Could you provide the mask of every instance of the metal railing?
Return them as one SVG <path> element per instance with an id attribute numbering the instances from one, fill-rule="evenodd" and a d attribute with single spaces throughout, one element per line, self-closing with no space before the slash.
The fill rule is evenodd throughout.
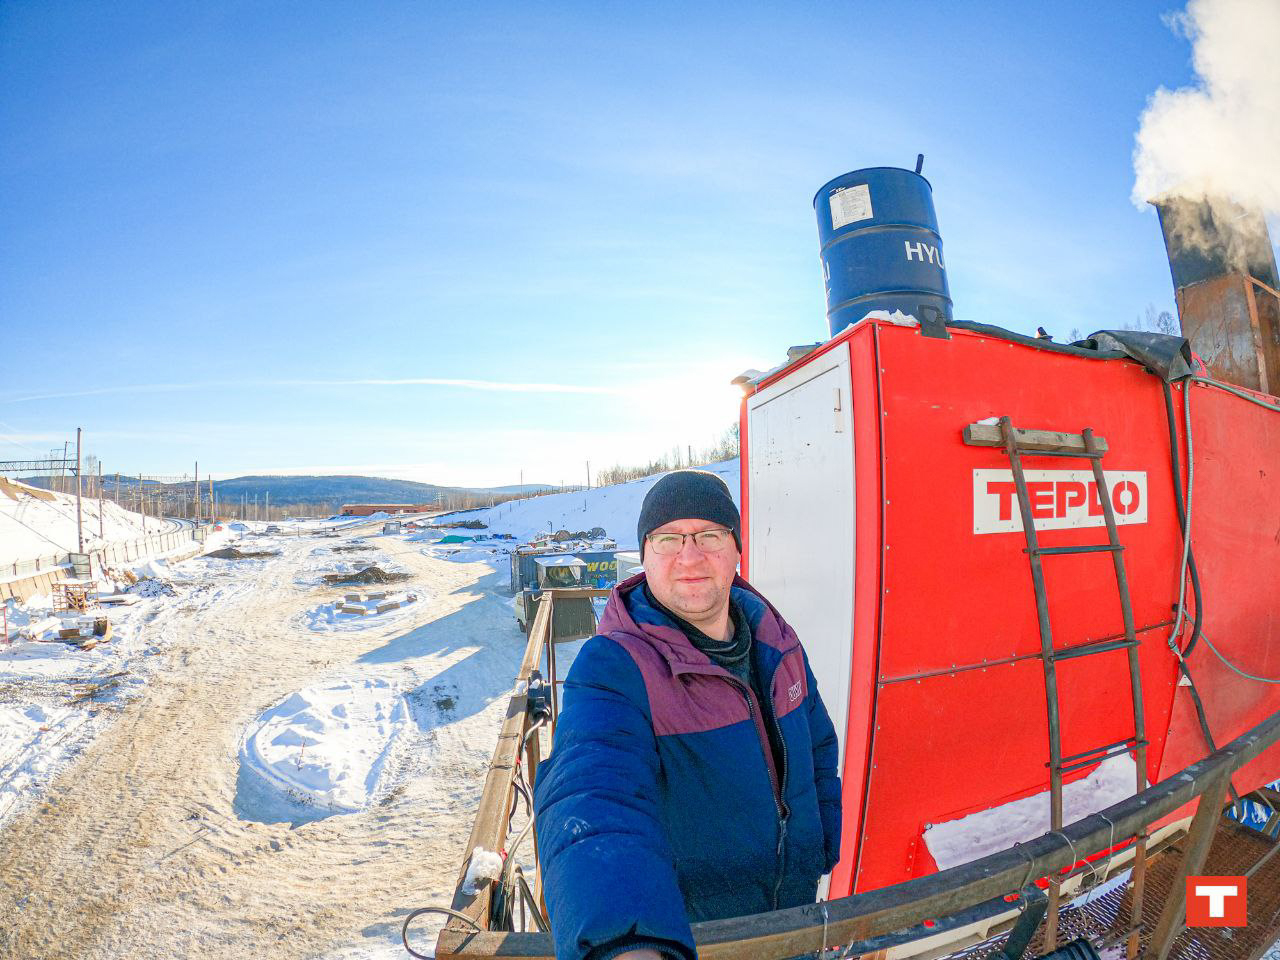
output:
<path id="1" fill-rule="evenodd" d="M 195 542 L 203 542 L 210 528 L 206 526 L 189 526 L 123 541 L 115 541 L 87 551 L 83 555 L 91 558 L 98 568 L 117 566 L 171 551 Z M 20 579 L 73 566 L 73 552 L 66 552 L 17 561 L 0 565 L 0 580 Z"/>
<path id="2" fill-rule="evenodd" d="M 1154 824 L 1166 820 L 1193 801 L 1200 800 L 1182 849 L 1177 879 L 1150 934 L 1143 956 L 1151 960 L 1165 960 L 1185 923 L 1185 877 L 1201 871 L 1225 802 L 1232 773 L 1280 740 L 1280 713 L 1276 713 L 1202 760 L 1135 795 L 1055 832 L 963 865 L 873 891 L 766 913 L 694 924 L 693 931 L 700 960 L 776 960 L 840 948 L 839 956 L 857 956 L 930 938 L 983 921 L 995 921 L 1032 904 L 1039 883 L 1098 870 L 1088 859 L 1128 848 Z M 437 960 L 474 960 L 497 957 L 555 960 L 541 893 L 540 870 L 532 889 L 492 881 L 469 893 L 465 885 L 468 864 L 475 850 L 503 851 L 510 861 L 517 850 L 508 844 L 508 828 L 518 785 L 532 784 L 541 755 L 540 734 L 547 720 L 530 709 L 542 675 L 551 681 L 551 730 L 558 710 L 553 606 L 562 596 L 607 596 L 608 590 L 548 590 L 539 605 L 492 760 L 455 889 L 451 919 L 440 932 L 434 949 Z M 510 906 L 495 912 L 495 906 L 518 899 L 522 912 L 537 910 L 532 931 L 501 929 L 494 913 L 512 917 Z M 1137 929 L 1124 932 L 1132 957 L 1138 946 Z"/>

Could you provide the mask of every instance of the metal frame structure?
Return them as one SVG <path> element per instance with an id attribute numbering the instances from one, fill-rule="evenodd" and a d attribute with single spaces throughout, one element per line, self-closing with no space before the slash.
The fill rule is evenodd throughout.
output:
<path id="1" fill-rule="evenodd" d="M 1186 840 L 1168 851 L 1179 858 L 1176 878 L 1142 954 L 1149 960 L 1166 960 L 1185 924 L 1185 877 L 1201 872 L 1218 828 L 1232 773 L 1280 740 L 1280 713 L 1276 713 L 1199 762 L 1104 810 L 1028 842 L 963 865 L 887 887 L 832 900 L 761 914 L 695 924 L 693 932 L 702 960 L 773 960 L 841 948 L 839 956 L 856 956 L 937 937 L 980 920 L 1007 917 L 1007 924 L 1038 901 L 1036 882 L 1098 871 L 1088 860 L 1140 840 L 1149 827 L 1185 815 L 1190 804 L 1199 800 Z M 547 591 L 534 620 L 458 877 L 448 922 L 434 945 L 438 960 L 474 960 L 497 957 L 554 960 L 538 880 L 530 891 L 516 869 L 503 870 L 524 913 L 537 912 L 532 932 L 499 929 L 493 919 L 495 906 L 508 896 L 500 880 L 484 884 L 474 893 L 467 892 L 465 878 L 472 853 L 478 848 L 504 851 L 510 866 L 521 838 L 537 830 L 523 829 L 510 845 L 507 839 L 519 783 L 532 782 L 542 755 L 540 733 L 548 720 L 538 709 L 544 664 L 550 677 L 556 678 L 552 607 L 561 595 L 603 597 L 608 590 Z M 1280 846 L 1274 846 L 1253 869 L 1261 867 Z M 1016 938 L 1030 939 L 1024 922 Z M 552 720 L 559 700 L 552 698 Z"/>

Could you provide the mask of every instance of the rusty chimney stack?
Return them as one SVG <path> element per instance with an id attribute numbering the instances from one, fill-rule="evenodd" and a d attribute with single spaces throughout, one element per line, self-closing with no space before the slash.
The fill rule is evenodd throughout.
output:
<path id="1" fill-rule="evenodd" d="M 1152 201 L 1158 211 L 1169 259 L 1182 332 L 1206 364 L 1211 377 L 1273 395 L 1280 390 L 1280 284 L 1274 255 L 1264 217 L 1224 198 L 1193 199 L 1168 197 Z"/>

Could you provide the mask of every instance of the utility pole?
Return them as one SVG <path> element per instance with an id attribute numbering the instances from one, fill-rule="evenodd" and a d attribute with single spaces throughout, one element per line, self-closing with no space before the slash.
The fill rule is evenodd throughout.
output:
<path id="1" fill-rule="evenodd" d="M 198 461 L 196 461 L 194 467 L 194 479 L 193 483 L 194 491 L 194 509 L 193 518 L 197 526 L 199 525 L 200 515 L 200 491 L 198 479 Z"/>
<path id="2" fill-rule="evenodd" d="M 104 522 L 104 507 L 101 465 L 100 459 L 98 465 L 98 492 L 99 508 L 100 530 L 100 539 L 105 541 Z"/>
<path id="3" fill-rule="evenodd" d="M 114 501 L 118 507 L 119 506 L 120 500 L 120 482 L 121 476 L 119 472 L 117 472 L 116 477 L 114 493 Z"/>
<path id="4" fill-rule="evenodd" d="M 269 490 L 265 492 L 265 518 L 269 523 L 271 519 L 270 512 L 270 496 Z"/>
<path id="5" fill-rule="evenodd" d="M 138 475 L 138 495 L 140 511 L 143 518 L 143 532 L 145 537 L 147 530 L 147 507 L 143 482 L 143 477 L 140 472 Z"/>
<path id="6" fill-rule="evenodd" d="M 82 493 L 81 470 L 81 445 L 82 429 L 77 427 L 77 445 L 76 450 L 77 454 L 76 477 L 76 505 L 78 548 L 79 553 L 84 553 L 84 542 L 82 522 L 82 508 L 81 501 Z"/>
<path id="7" fill-rule="evenodd" d="M 586 486 L 588 490 L 591 488 L 590 469 L 590 463 L 588 459 L 586 462 L 586 475 L 587 481 Z"/>
<path id="8" fill-rule="evenodd" d="M 217 511 L 216 506 L 216 502 L 214 498 L 214 488 L 211 473 L 208 478 L 208 489 L 210 509 L 210 522 L 216 521 Z"/>

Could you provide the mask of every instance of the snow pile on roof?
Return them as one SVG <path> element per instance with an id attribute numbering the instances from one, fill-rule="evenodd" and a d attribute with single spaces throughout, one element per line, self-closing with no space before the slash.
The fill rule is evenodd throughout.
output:
<path id="1" fill-rule="evenodd" d="M 470 547 L 462 548 L 440 547 L 425 547 L 420 550 L 424 555 L 435 556 L 455 562 L 465 563 L 470 562 L 485 562 L 501 569 L 507 569 L 509 562 L 509 555 L 512 549 L 510 545 L 497 545 L 490 547 Z"/>
<path id="2" fill-rule="evenodd" d="M 487 509 L 466 512 L 467 519 L 479 519 L 486 524 L 490 533 L 511 533 L 521 542 L 529 541 L 538 535 L 563 529 L 573 532 L 602 527 L 621 549 L 637 549 L 636 527 L 642 502 L 650 487 L 666 474 L 658 474 L 630 482 L 582 491 L 515 500 Z M 739 459 L 733 459 L 697 468 L 715 473 L 725 480 L 736 503 L 740 503 Z"/>
<path id="3" fill-rule="evenodd" d="M 1040 836 L 1050 830 L 1049 792 L 1044 792 L 953 820 L 928 826 L 924 832 L 925 842 L 940 870 L 969 862 Z M 1063 823 L 1073 823 L 1135 794 L 1136 766 L 1132 756 L 1126 754 L 1109 758 L 1099 765 L 1087 778 L 1063 786 Z"/>
<path id="4" fill-rule="evenodd" d="M 261 716 L 250 728 L 241 750 L 241 763 L 271 786 L 297 800 L 341 812 L 354 812 L 367 808 L 377 791 L 380 775 L 394 743 L 408 723 L 409 713 L 403 697 L 383 679 L 353 679 L 327 687 L 313 687 L 296 692 Z"/>

